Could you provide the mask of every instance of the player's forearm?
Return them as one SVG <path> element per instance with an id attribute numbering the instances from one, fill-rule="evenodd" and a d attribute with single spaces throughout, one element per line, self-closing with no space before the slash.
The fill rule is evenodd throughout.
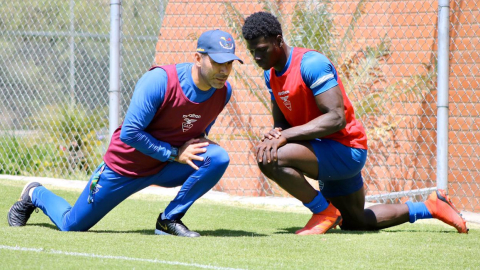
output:
<path id="1" fill-rule="evenodd" d="M 324 137 L 339 131 L 345 128 L 346 124 L 345 119 L 341 114 L 334 112 L 329 112 L 329 113 L 322 115 L 303 125 L 298 126 L 289 128 L 281 131 L 282 136 L 288 140 L 286 141 L 306 140 L 310 140 Z"/>
<path id="2" fill-rule="evenodd" d="M 154 138 L 148 133 L 144 131 L 140 130 L 131 130 L 124 131 L 124 127 L 122 127 L 122 132 L 120 136 L 120 140 L 126 144 L 134 148 L 144 154 L 163 162 L 167 161 L 171 154 L 172 149 L 170 144 L 166 142 L 160 141 Z"/>

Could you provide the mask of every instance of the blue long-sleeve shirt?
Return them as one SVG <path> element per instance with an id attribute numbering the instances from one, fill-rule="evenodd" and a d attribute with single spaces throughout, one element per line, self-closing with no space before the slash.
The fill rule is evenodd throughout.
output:
<path id="1" fill-rule="evenodd" d="M 145 154 L 163 162 L 167 160 L 171 154 L 171 145 L 166 142 L 160 141 L 154 138 L 145 130 L 148 126 L 156 113 L 163 103 L 167 88 L 167 74 L 162 68 L 157 68 L 145 73 L 137 83 L 126 115 L 121 130 L 120 137 L 121 141 L 130 146 Z M 193 81 L 191 73 L 193 63 L 184 63 L 176 65 L 179 82 L 186 97 L 193 102 L 200 103 L 206 100 L 212 96 L 216 89 L 212 88 L 206 91 L 200 90 Z M 232 92 L 231 86 L 227 81 L 227 96 L 225 102 L 225 106 L 230 99 Z M 205 132 L 207 135 L 215 120 L 207 128 Z"/>

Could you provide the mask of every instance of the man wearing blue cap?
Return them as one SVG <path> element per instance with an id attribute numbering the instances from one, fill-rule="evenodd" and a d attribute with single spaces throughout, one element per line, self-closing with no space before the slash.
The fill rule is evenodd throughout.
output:
<path id="1" fill-rule="evenodd" d="M 157 219 L 155 234 L 191 237 L 199 237 L 199 233 L 190 230 L 182 223 L 181 219 L 193 203 L 215 185 L 221 178 L 229 164 L 229 157 L 226 151 L 206 137 L 215 120 L 231 97 L 231 87 L 227 80 L 231 71 L 234 59 L 244 63 L 235 54 L 235 42 L 230 34 L 220 30 L 211 30 L 202 34 L 198 40 L 193 63 L 185 63 L 163 66 L 154 66 L 138 81 L 128 110 L 123 123 L 114 133 L 102 164 L 98 167 L 73 207 L 66 201 L 36 182 L 27 184 L 21 194 L 20 200 L 11 207 L 8 214 L 9 226 L 24 226 L 35 208 L 40 208 L 61 231 L 85 231 L 91 228 L 110 211 L 129 196 L 151 185 L 166 187 L 182 186 L 179 192 Z"/>

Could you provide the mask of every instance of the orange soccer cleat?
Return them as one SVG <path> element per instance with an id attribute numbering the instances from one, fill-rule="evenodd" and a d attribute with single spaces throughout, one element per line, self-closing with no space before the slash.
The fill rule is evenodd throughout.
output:
<path id="1" fill-rule="evenodd" d="M 468 233 L 468 229 L 466 226 L 466 222 L 463 218 L 458 210 L 454 206 L 450 199 L 446 194 L 445 190 L 440 189 L 431 193 L 428 198 L 425 202 L 425 205 L 432 215 L 432 217 L 440 220 L 447 224 L 452 226 L 456 228 L 459 233 Z"/>
<path id="2" fill-rule="evenodd" d="M 337 208 L 336 208 L 330 203 L 328 207 L 323 211 L 317 214 L 313 214 L 313 215 L 304 228 L 301 229 L 297 231 L 296 230 L 296 234 L 301 235 L 306 235 L 323 234 L 332 228 L 336 227 L 336 226 L 341 224 L 342 218 L 340 213 Z"/>

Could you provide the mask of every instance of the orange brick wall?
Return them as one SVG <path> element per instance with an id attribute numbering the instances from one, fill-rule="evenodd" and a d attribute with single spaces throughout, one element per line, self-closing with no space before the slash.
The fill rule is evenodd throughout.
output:
<path id="1" fill-rule="evenodd" d="M 240 195 L 260 196 L 286 194 L 258 171 L 251 151 L 260 133 L 272 124 L 268 111 L 256 95 L 267 101 L 268 97 L 264 90 L 260 71 L 254 66 L 228 16 L 228 3 L 246 16 L 263 8 L 259 1 L 183 1 L 175 0 L 168 3 L 156 51 L 156 64 L 167 64 L 192 61 L 197 37 L 204 31 L 217 28 L 231 32 L 236 40 L 238 55 L 246 61 L 244 65 L 234 63 L 237 76 L 233 74 L 230 80 L 234 88 L 233 100 L 226 108 L 212 130 L 211 135 L 230 152 L 231 164 L 216 189 Z M 452 40 L 451 44 L 450 111 L 450 161 L 449 189 L 454 201 L 461 202 L 462 208 L 478 211 L 480 194 L 478 179 L 478 170 L 471 170 L 478 162 L 480 121 L 477 115 L 480 109 L 479 51 L 480 45 L 475 36 L 480 33 L 479 18 L 479 6 L 471 1 L 457 1 L 451 4 Z M 396 117 L 403 119 L 387 141 L 380 143 L 370 141 L 370 155 L 364 174 L 367 186 L 370 194 L 435 186 L 436 172 L 436 91 L 425 90 L 424 99 L 405 103 L 396 102 Z M 349 48 L 352 52 L 362 47 L 376 45 L 384 36 L 390 39 L 392 53 L 381 69 L 391 81 L 431 71 L 435 63 L 438 7 L 436 1 L 363 1 L 362 14 L 357 22 Z M 334 17 L 336 34 L 340 37 L 344 34 L 360 1 L 332 1 L 331 12 Z M 241 74 L 250 74 L 251 83 L 257 84 L 260 90 L 253 94 L 245 85 Z M 279 3 L 283 13 L 290 14 L 297 1 L 274 1 Z M 290 22 L 287 15 L 284 22 Z"/>
<path id="2" fill-rule="evenodd" d="M 480 40 L 478 36 L 480 32 L 480 7 L 478 1 L 463 1 L 452 1 L 451 8 L 451 25 L 450 31 L 451 39 L 450 48 L 451 52 L 450 59 L 451 72 L 450 77 L 450 117 L 449 122 L 451 128 L 449 134 L 449 163 L 450 173 L 448 179 L 452 191 L 457 191 L 453 201 L 460 201 L 462 205 L 471 206 L 465 208 L 470 210 L 479 211 L 480 207 L 479 201 L 480 195 L 480 173 L 478 169 L 480 162 L 479 152 L 480 148 L 480 102 L 480 50 Z"/>

